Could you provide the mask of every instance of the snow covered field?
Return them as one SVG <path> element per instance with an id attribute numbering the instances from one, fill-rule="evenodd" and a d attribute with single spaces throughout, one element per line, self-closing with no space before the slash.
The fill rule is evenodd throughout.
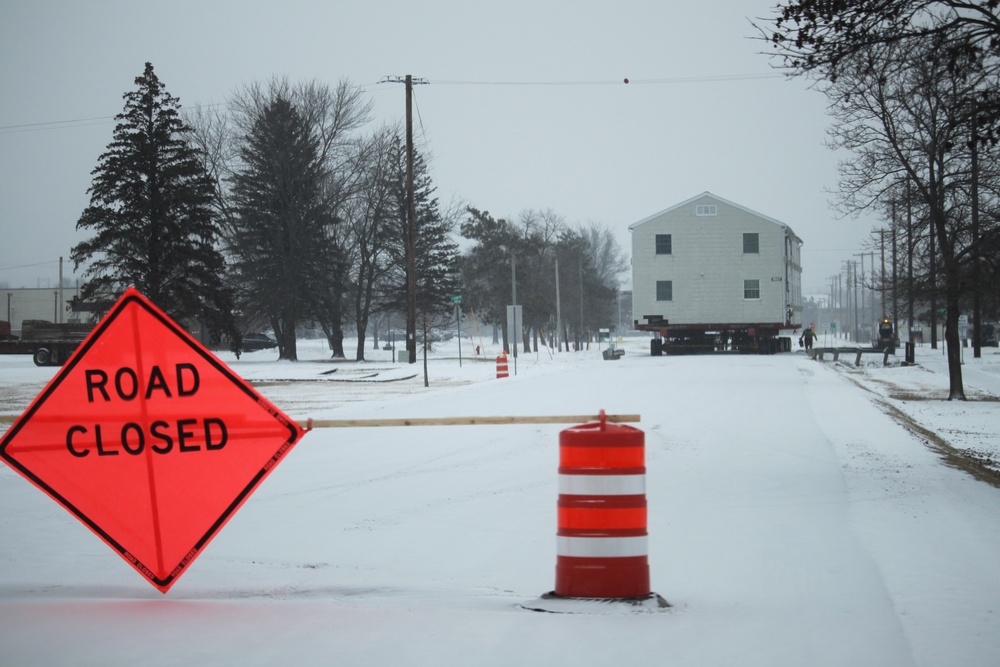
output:
<path id="1" fill-rule="evenodd" d="M 298 364 L 276 362 L 273 351 L 221 357 L 294 419 L 639 413 L 645 434 L 652 588 L 674 606 L 658 612 L 600 603 L 571 614 L 536 613 L 522 608 L 554 587 L 559 425 L 319 429 L 310 431 L 164 597 L 75 519 L 7 467 L 0 468 L 0 665 L 624 665 L 995 665 L 1000 654 L 1000 490 L 943 461 L 939 448 L 946 444 L 994 468 L 1000 455 L 1000 355 L 994 347 L 977 360 L 965 350 L 967 403 L 946 402 L 946 361 L 940 350 L 917 348 L 918 367 L 851 366 L 810 360 L 800 352 L 770 356 L 649 357 L 646 338 L 627 339 L 624 359 L 604 362 L 599 352 L 522 355 L 506 380 L 495 379 L 495 348 L 476 361 L 466 340 L 461 368 L 454 342 L 440 346 L 429 363 L 430 388 L 423 388 L 422 368 L 393 363 L 390 351 L 370 350 L 368 363 L 329 363 L 321 343 L 303 343 Z M 29 356 L 0 356 L 0 432 L 32 401 L 56 370 L 32 366 Z"/>

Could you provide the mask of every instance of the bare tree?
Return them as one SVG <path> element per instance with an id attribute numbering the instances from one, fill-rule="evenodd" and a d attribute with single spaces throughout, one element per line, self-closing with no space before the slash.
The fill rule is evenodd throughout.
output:
<path id="1" fill-rule="evenodd" d="M 594 267 L 596 271 L 600 282 L 605 285 L 617 287 L 621 282 L 622 274 L 628 271 L 630 266 L 627 255 L 610 228 L 605 223 L 591 222 L 583 231 L 588 243 Z"/>
<path id="2" fill-rule="evenodd" d="M 968 213 L 970 149 L 976 142 L 970 141 L 969 124 L 973 117 L 972 104 L 978 90 L 993 73 L 988 71 L 973 79 L 952 77 L 950 56 L 943 55 L 939 36 L 920 42 L 881 44 L 855 54 L 840 64 L 839 77 L 825 89 L 834 121 L 830 133 L 832 149 L 847 149 L 852 157 L 840 163 L 839 206 L 848 213 L 865 210 L 896 195 L 901 181 L 909 184 L 921 215 L 915 216 L 914 223 L 926 223 L 928 281 L 927 289 L 933 318 L 938 295 L 945 301 L 946 337 L 950 379 L 949 398 L 964 400 L 958 322 L 964 289 L 968 288 L 963 275 L 973 249 Z"/>
<path id="3" fill-rule="evenodd" d="M 293 84 L 286 78 L 276 77 L 265 83 L 254 82 L 236 91 L 229 100 L 227 113 L 204 111 L 191 115 L 207 169 L 219 179 L 215 205 L 226 222 L 226 250 L 230 257 L 242 260 L 230 264 L 241 268 L 234 284 L 243 291 L 242 310 L 247 325 L 269 323 L 274 329 L 283 358 L 294 358 L 295 323 L 308 320 L 321 324 L 335 356 L 343 356 L 343 303 L 346 290 L 345 238 L 334 226 L 355 182 L 354 132 L 368 121 L 372 107 L 359 87 L 342 80 L 335 88 L 316 82 Z M 273 201 L 268 204 L 272 214 L 254 223 L 262 229 L 267 226 L 284 227 L 285 247 L 295 238 L 296 254 L 275 263 L 261 261 L 261 235 L 247 235 L 245 222 L 260 215 L 268 188 Z M 280 298 L 265 298 L 259 287 L 269 283 L 263 275 L 256 290 L 248 288 L 247 271 L 271 270 L 271 277 L 303 274 L 289 282 Z M 277 134 L 267 148 L 270 156 L 261 160 L 261 131 L 276 131 L 285 123 L 285 145 Z M 292 219 L 311 219 L 309 234 L 295 234 Z M 294 304 L 295 316 L 275 316 L 275 309 L 288 308 Z M 307 170 L 298 176 L 286 170 L 294 165 Z M 306 182 L 312 201 L 301 200 Z M 248 199 L 250 181 L 254 181 L 256 194 Z M 242 185 L 241 199 L 237 198 L 237 183 Z M 245 178 L 254 169 L 253 179 Z"/>
<path id="4" fill-rule="evenodd" d="M 373 312 L 377 305 L 381 284 L 391 269 L 393 244 L 398 245 L 398 228 L 396 216 L 393 181 L 395 167 L 393 147 L 398 131 L 388 127 L 384 127 L 357 144 L 352 171 L 357 175 L 356 183 L 341 209 L 343 224 L 349 233 L 349 253 L 353 314 L 358 339 L 356 357 L 359 361 L 364 359 L 365 338 Z"/>
<path id="5" fill-rule="evenodd" d="M 904 49 L 918 48 L 930 38 L 937 46 L 936 56 L 949 75 L 961 79 L 978 76 L 985 68 L 990 68 L 1000 55 L 1000 3 L 995 0 L 790 0 L 776 4 L 772 18 L 759 19 L 758 32 L 773 46 L 773 52 L 791 74 L 810 74 L 827 81 L 836 81 L 842 73 L 850 73 L 855 59 L 873 48 L 892 45 Z M 997 142 L 1000 125 L 1000 90 L 994 84 L 975 91 L 980 119 L 977 130 L 979 136 Z"/>
<path id="6" fill-rule="evenodd" d="M 197 106 L 184 112 L 184 119 L 192 129 L 190 142 L 198 149 L 205 169 L 212 178 L 215 188 L 213 203 L 221 222 L 221 235 L 225 246 L 230 243 L 232 231 L 231 227 L 232 217 L 231 203 L 227 194 L 226 187 L 233 174 L 231 170 L 238 160 L 236 139 L 233 135 L 233 127 L 224 108 L 217 106 Z"/>

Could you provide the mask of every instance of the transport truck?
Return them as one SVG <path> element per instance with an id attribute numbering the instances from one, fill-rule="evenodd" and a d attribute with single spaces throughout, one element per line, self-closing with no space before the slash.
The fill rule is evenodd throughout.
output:
<path id="1" fill-rule="evenodd" d="M 20 337 L 12 335 L 9 322 L 0 323 L 0 354 L 31 354 L 36 366 L 62 365 L 85 338 L 94 327 L 93 323 L 72 322 L 68 323 L 55 323 L 43 320 L 23 320 Z"/>
<path id="2" fill-rule="evenodd" d="M 631 225 L 632 245 L 633 320 L 637 330 L 652 332 L 651 355 L 724 352 L 767 354 L 791 350 L 791 339 L 802 329 L 801 241 L 788 225 L 706 191 Z"/>
<path id="3" fill-rule="evenodd" d="M 771 354 L 791 351 L 791 333 L 801 327 L 787 322 L 728 322 L 671 324 L 667 320 L 654 316 L 646 318 L 643 322 L 635 321 L 633 326 L 638 330 L 654 333 L 650 346 L 651 356 L 731 352 L 743 354 Z"/>

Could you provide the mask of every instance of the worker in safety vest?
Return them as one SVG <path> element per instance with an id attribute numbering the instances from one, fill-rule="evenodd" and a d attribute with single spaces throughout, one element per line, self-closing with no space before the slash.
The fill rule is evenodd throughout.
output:
<path id="1" fill-rule="evenodd" d="M 814 329 L 815 325 L 814 323 L 810 323 L 809 327 L 804 330 L 799 340 L 800 348 L 804 342 L 804 346 L 807 351 L 812 349 L 814 339 L 817 337 Z"/>

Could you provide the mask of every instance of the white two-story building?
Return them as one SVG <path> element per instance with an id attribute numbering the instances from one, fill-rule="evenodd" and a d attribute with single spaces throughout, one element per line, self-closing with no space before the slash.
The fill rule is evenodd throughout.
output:
<path id="1" fill-rule="evenodd" d="M 801 241 L 788 225 L 712 194 L 706 192 L 632 224 L 633 313 L 638 327 L 653 330 L 662 323 L 675 331 L 680 324 L 691 330 L 713 331 L 738 329 L 755 337 L 763 330 L 776 337 L 778 329 L 793 329 L 801 326 Z"/>

